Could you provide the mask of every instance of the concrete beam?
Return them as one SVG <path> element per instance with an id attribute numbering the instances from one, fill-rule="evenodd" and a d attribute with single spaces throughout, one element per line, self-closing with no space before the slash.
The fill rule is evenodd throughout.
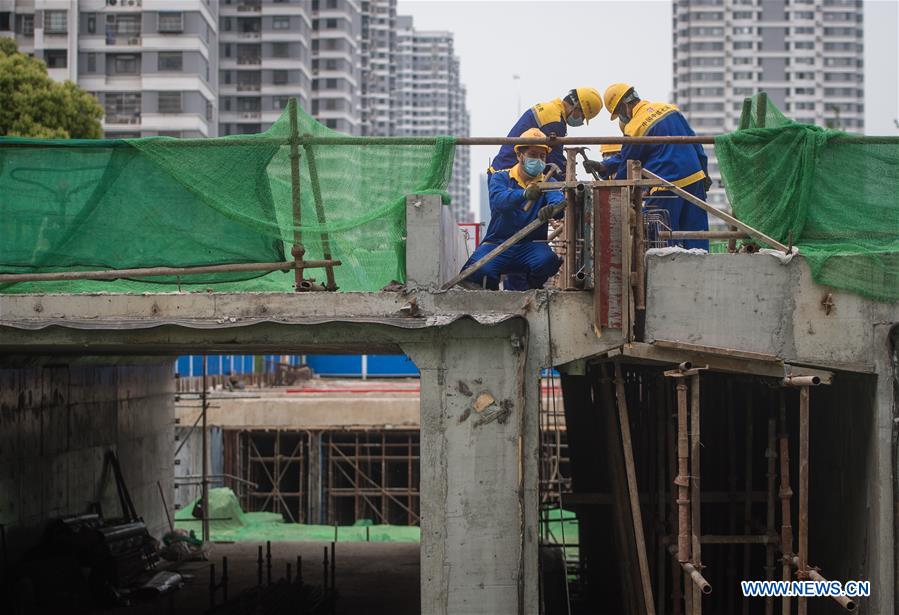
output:
<path id="1" fill-rule="evenodd" d="M 414 289 L 404 292 L 354 293 L 176 293 L 149 295 L 0 295 L 0 354 L 174 354 L 191 352 L 252 353 L 270 352 L 397 353 L 403 343 L 427 339 L 456 321 L 469 320 L 489 327 L 513 318 L 526 319 L 531 335 L 532 350 L 547 364 L 557 365 L 596 354 L 622 343 L 620 332 L 607 329 L 600 338 L 592 332 L 593 308 L 590 293 L 549 291 L 505 292 L 456 290 L 442 293 Z M 548 345 L 550 330 L 555 341 L 551 350 Z"/>
<path id="2" fill-rule="evenodd" d="M 696 255 L 680 253 L 671 255 L 647 257 L 647 296 L 646 341 L 667 340 L 774 355 L 786 361 L 837 369 L 868 372 L 874 371 L 874 323 L 899 321 L 899 305 L 875 302 L 852 293 L 815 285 L 806 260 L 798 257 L 786 266 L 767 254 Z M 829 295 L 832 305 L 829 309 L 822 301 Z"/>

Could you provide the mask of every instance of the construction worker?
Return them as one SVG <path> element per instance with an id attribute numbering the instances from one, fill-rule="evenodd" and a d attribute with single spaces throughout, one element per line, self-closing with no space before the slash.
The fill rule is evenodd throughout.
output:
<path id="1" fill-rule="evenodd" d="M 627 144 L 622 147 L 619 157 L 601 161 L 589 161 L 584 163 L 585 170 L 620 179 L 627 178 L 626 160 L 639 160 L 643 167 L 699 198 L 705 200 L 710 182 L 707 169 L 707 157 L 701 145 L 695 144 Z M 604 93 L 604 102 L 613 120 L 618 119 L 624 123 L 625 136 L 633 137 L 648 136 L 695 136 L 694 132 L 685 118 L 674 105 L 641 100 L 631 85 L 624 83 L 616 83 L 609 86 Z M 653 188 L 644 202 L 645 206 L 662 208 L 668 210 L 672 231 L 708 231 L 708 216 L 703 210 L 668 190 Z M 708 250 L 708 240 L 687 240 L 683 242 L 685 248 L 699 248 Z"/>
<path id="2" fill-rule="evenodd" d="M 545 135 L 566 136 L 568 126 L 577 127 L 597 116 L 602 109 L 603 102 L 597 89 L 589 87 L 580 87 L 570 90 L 566 96 L 535 105 L 524 113 L 508 133 L 509 137 L 517 136 L 531 128 L 540 129 Z M 487 170 L 489 174 L 512 167 L 518 161 L 515 149 L 509 145 L 503 145 Z M 562 144 L 553 147 L 547 159 L 547 163 L 555 163 L 560 169 L 565 170 L 565 161 Z"/>
<path id="3" fill-rule="evenodd" d="M 622 144 L 604 144 L 600 146 L 600 151 L 603 163 L 607 169 L 617 169 L 620 163 Z"/>
<path id="4" fill-rule="evenodd" d="M 489 254 L 506 240 L 536 219 L 545 222 L 524 238 L 471 275 L 463 285 L 472 288 L 498 289 L 501 276 L 509 274 L 521 274 L 527 282 L 527 289 L 541 288 L 559 269 L 562 261 L 547 244 L 547 223 L 551 216 L 553 206 L 565 200 L 561 191 L 543 192 L 535 184 L 547 180 L 543 172 L 552 149 L 546 145 L 515 145 L 514 150 L 517 162 L 511 168 L 493 173 L 488 181 L 491 218 L 484 238 L 463 268 L 463 271 Z M 519 135 L 526 138 L 545 138 L 545 134 L 537 128 L 530 128 Z M 557 181 L 554 177 L 547 181 Z"/>

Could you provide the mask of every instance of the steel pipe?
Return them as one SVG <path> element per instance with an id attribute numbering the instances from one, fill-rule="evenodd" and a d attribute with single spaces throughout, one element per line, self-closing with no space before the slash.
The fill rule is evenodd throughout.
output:
<path id="1" fill-rule="evenodd" d="M 746 240 L 752 238 L 747 233 L 740 231 L 659 231 L 658 235 L 660 239 L 680 240 L 683 239 L 742 239 Z"/>
<path id="2" fill-rule="evenodd" d="M 159 267 L 128 269 L 120 269 L 89 271 L 79 271 L 44 273 L 0 274 L 0 283 L 6 283 L 76 280 L 110 280 L 124 278 L 167 276 L 177 276 L 212 273 L 270 271 L 292 269 L 298 266 L 297 261 L 282 261 L 284 262 L 247 263 L 182 267 Z M 312 260 L 300 262 L 300 268 L 320 268 L 340 265 L 342 261 Z"/>
<path id="3" fill-rule="evenodd" d="M 455 146 L 532 145 L 552 145 L 657 144 L 686 144 L 715 145 L 716 135 L 698 135 L 694 136 L 666 136 L 650 137 L 598 136 L 530 138 L 512 137 L 455 137 Z M 446 137 L 313 137 L 298 138 L 299 145 L 348 146 L 371 145 L 390 146 L 415 145 L 434 145 Z M 59 140 L 48 141 L 35 139 L 12 142 L 0 142 L 0 148 L 60 148 L 115 149 L 133 147 L 127 140 L 106 140 L 100 144 L 87 143 L 75 145 Z M 878 136 L 846 135 L 834 137 L 828 140 L 830 144 L 899 145 L 899 137 Z M 247 141 L 232 138 L 227 140 L 209 139 L 173 139 L 167 142 L 166 146 L 174 147 L 197 146 L 198 141 L 205 147 L 240 147 L 250 145 Z M 253 135 L 252 145 L 288 145 L 286 139 Z"/>
<path id="4" fill-rule="evenodd" d="M 691 579 L 695 585 L 703 594 L 707 595 L 712 592 L 712 587 L 695 566 L 689 562 L 678 562 L 683 570 Z M 669 552 L 676 557 L 677 555 L 677 547 L 672 544 L 669 548 Z"/>
<path id="5" fill-rule="evenodd" d="M 783 386 L 792 386 L 801 387 L 816 386 L 820 384 L 821 380 L 819 376 L 787 376 L 782 381 Z"/>
<path id="6" fill-rule="evenodd" d="M 674 482 L 677 486 L 678 524 L 677 559 L 681 564 L 690 560 L 690 500 L 689 485 L 690 481 L 688 464 L 689 456 L 689 445 L 687 423 L 687 385 L 681 377 L 676 384 L 678 409 L 677 416 L 677 450 L 678 472 Z"/>
<path id="7" fill-rule="evenodd" d="M 848 611 L 854 611 L 857 607 L 857 603 L 847 596 L 832 596 L 830 597 Z M 808 568 L 807 573 L 810 581 L 822 583 L 828 583 L 828 580 L 821 575 L 815 568 Z M 799 558 L 796 556 L 792 556 L 789 560 L 790 564 L 798 570 L 799 568 Z"/>
<path id="8" fill-rule="evenodd" d="M 808 578 L 808 517 L 809 465 L 809 386 L 802 386 L 799 391 L 799 511 L 798 566 L 797 577 L 802 580 Z M 798 597 L 798 615 L 804 615 L 807 611 L 807 599 L 803 597 Z"/>
<path id="9" fill-rule="evenodd" d="M 779 438 L 780 454 L 780 485 L 779 494 L 781 501 L 781 552 L 783 556 L 782 578 L 783 582 L 789 582 L 792 577 L 789 560 L 792 554 L 791 498 L 793 494 L 790 485 L 789 462 L 789 443 L 787 434 L 785 400 L 784 392 L 780 390 L 780 434 Z M 790 596 L 786 595 L 782 599 L 782 615 L 790 615 Z"/>

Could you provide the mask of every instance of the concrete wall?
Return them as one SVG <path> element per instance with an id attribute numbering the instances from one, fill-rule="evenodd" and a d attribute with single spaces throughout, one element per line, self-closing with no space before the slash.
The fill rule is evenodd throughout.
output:
<path id="1" fill-rule="evenodd" d="M 11 559 L 38 540 L 46 520 L 60 516 L 86 512 L 91 504 L 99 499 L 107 516 L 120 515 L 113 479 L 109 477 L 102 495 L 99 491 L 105 451 L 117 450 L 123 475 L 138 513 L 144 517 L 152 534 L 159 536 L 167 525 L 156 482 L 160 480 L 171 507 L 174 403 L 174 384 L 171 362 L 161 359 L 151 364 L 106 366 L 59 363 L 25 367 L 0 367 L 0 522 L 6 526 Z"/>

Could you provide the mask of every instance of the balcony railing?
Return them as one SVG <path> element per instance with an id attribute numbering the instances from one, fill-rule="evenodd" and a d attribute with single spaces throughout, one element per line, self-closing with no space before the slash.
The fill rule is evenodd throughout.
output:
<path id="1" fill-rule="evenodd" d="M 139 125 L 141 122 L 141 117 L 139 113 L 135 114 L 117 114 L 107 115 L 105 120 L 107 124 L 116 124 Z"/>
<path id="2" fill-rule="evenodd" d="M 237 61 L 238 65 L 261 65 L 261 56 L 245 56 L 239 57 Z"/>
<path id="3" fill-rule="evenodd" d="M 237 92 L 248 91 L 261 91 L 261 83 L 237 83 Z"/>

